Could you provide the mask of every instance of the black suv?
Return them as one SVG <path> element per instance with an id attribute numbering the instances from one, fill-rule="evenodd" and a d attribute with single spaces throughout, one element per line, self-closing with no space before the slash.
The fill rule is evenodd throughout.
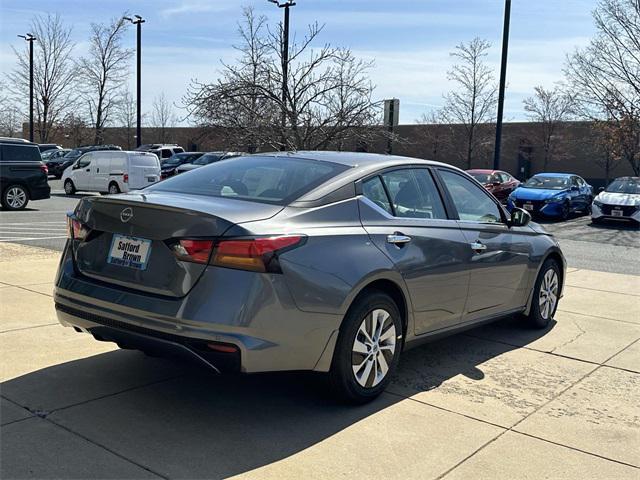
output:
<path id="1" fill-rule="evenodd" d="M 50 197 L 50 187 L 47 180 L 48 173 L 47 168 L 41 160 L 41 155 L 37 144 L 20 139 L 4 138 L 0 137 L 0 200 L 3 208 L 10 210 L 17 210 L 24 209 L 30 200 L 46 199 Z"/>
<path id="2" fill-rule="evenodd" d="M 74 163 L 77 159 L 85 153 L 98 150 L 121 150 L 121 147 L 114 145 L 98 145 L 94 146 L 86 146 L 73 149 L 62 157 L 58 157 L 46 163 L 49 168 L 49 174 L 53 175 L 58 179 L 62 177 L 64 170 Z"/>

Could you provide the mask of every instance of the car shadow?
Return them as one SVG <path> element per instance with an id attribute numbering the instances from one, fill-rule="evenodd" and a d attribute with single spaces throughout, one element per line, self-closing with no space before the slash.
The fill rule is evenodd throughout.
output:
<path id="1" fill-rule="evenodd" d="M 81 199 L 85 197 L 91 196 L 95 196 L 98 194 L 92 193 L 77 193 L 69 195 L 70 194 L 62 193 L 51 193 L 50 196 L 53 197 L 67 198 L 74 199 Z"/>
<path id="2" fill-rule="evenodd" d="M 620 230 L 635 231 L 640 229 L 640 223 L 635 222 L 627 220 L 605 219 L 607 220 L 602 220 L 598 223 L 590 222 L 589 226 L 596 229 L 605 230 Z"/>
<path id="3" fill-rule="evenodd" d="M 310 373 L 289 373 L 219 376 L 189 363 L 149 358 L 138 352 L 118 350 L 45 368 L 0 384 L 3 396 L 76 433 L 119 454 L 168 477 L 219 478 L 240 474 L 287 458 L 312 446 L 405 399 L 404 394 L 386 393 L 369 404 L 356 406 L 342 404 L 332 398 L 322 375 Z M 450 378 L 461 375 L 473 380 L 483 380 L 482 363 L 516 348 L 515 344 L 533 341 L 547 332 L 526 330 L 523 326 L 512 325 L 513 333 L 519 339 L 513 344 L 491 341 L 474 336 L 474 330 L 431 343 L 405 352 L 399 369 L 389 389 L 392 393 L 398 385 L 416 392 L 432 390 Z M 95 476 L 100 477 L 107 473 L 95 471 Z M 165 372 L 167 378 L 157 378 Z"/>

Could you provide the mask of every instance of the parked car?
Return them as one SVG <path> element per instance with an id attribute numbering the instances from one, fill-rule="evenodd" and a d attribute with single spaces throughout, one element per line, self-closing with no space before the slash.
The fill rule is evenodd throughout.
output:
<path id="1" fill-rule="evenodd" d="M 612 181 L 605 189 L 601 189 L 599 193 L 593 201 L 591 212 L 592 221 L 595 223 L 608 219 L 620 219 L 631 220 L 640 223 L 640 177 L 619 177 Z"/>
<path id="2" fill-rule="evenodd" d="M 94 146 L 87 146 L 74 149 L 67 153 L 60 162 L 53 163 L 50 172 L 53 175 L 57 178 L 62 178 L 63 172 L 68 168 L 75 163 L 78 158 L 84 154 L 91 151 L 100 151 L 104 150 L 113 151 L 120 151 L 121 147 L 114 145 L 98 145 Z"/>
<path id="3" fill-rule="evenodd" d="M 55 159 L 61 158 L 72 150 L 70 149 L 64 149 L 51 149 L 44 151 L 46 152 L 41 152 L 41 159 L 46 163 Z"/>
<path id="4" fill-rule="evenodd" d="M 162 161 L 171 157 L 175 154 L 184 152 L 184 149 L 176 144 L 144 144 L 137 148 L 136 147 L 136 151 L 144 151 L 149 152 L 154 154 Z"/>
<path id="5" fill-rule="evenodd" d="M 208 152 L 197 159 L 190 163 L 184 164 L 176 168 L 175 173 L 177 174 L 192 170 L 218 161 L 239 156 L 244 154 L 237 152 Z"/>
<path id="6" fill-rule="evenodd" d="M 161 163 L 161 175 L 163 179 L 174 175 L 176 168 L 182 165 L 190 163 L 196 160 L 202 156 L 205 152 L 185 152 L 183 153 L 177 153 L 172 156 Z"/>
<path id="7" fill-rule="evenodd" d="M 38 144 L 39 149 L 41 153 L 51 150 L 58 150 L 63 148 L 59 145 L 55 144 Z"/>
<path id="8" fill-rule="evenodd" d="M 92 334 L 96 339 L 157 354 L 171 352 L 191 356 L 217 371 L 257 372 L 291 370 L 325 371 L 336 394 L 352 402 L 370 401 L 385 389 L 404 349 L 504 316 L 518 314 L 532 327 L 543 328 L 551 321 L 563 291 L 566 263 L 556 240 L 538 225 L 529 223 L 530 215 L 517 207 L 509 215 L 498 201 L 464 172 L 449 165 L 406 157 L 344 152 L 281 152 L 233 158 L 202 167 L 197 174 L 178 175 L 139 191 L 112 196 L 83 198 L 69 218 L 71 235 L 61 259 L 53 297 L 61 324 Z"/>
<path id="9" fill-rule="evenodd" d="M 20 139 L 0 138 L 0 201 L 3 208 L 9 210 L 20 210 L 25 208 L 31 200 L 38 200 L 50 198 L 50 187 L 47 180 L 48 174 L 47 168 L 41 160 L 40 151 L 37 144 Z"/>
<path id="10" fill-rule="evenodd" d="M 593 198 L 593 187 L 585 182 L 581 177 L 573 174 L 559 173 L 540 173 L 532 177 L 527 181 L 519 186 L 508 198 L 508 209 L 516 207 L 522 208 L 535 215 L 560 218 L 566 220 L 572 212 L 579 211 L 589 213 Z"/>
<path id="11" fill-rule="evenodd" d="M 142 188 L 160 180 L 160 165 L 157 156 L 148 152 L 128 151 L 113 151 L 99 150 L 86 153 L 80 157 L 72 167 L 65 170 L 62 178 L 65 194 L 71 195 L 78 191 L 90 191 L 114 194 Z"/>
<path id="12" fill-rule="evenodd" d="M 476 179 L 480 183 L 501 202 L 505 202 L 510 194 L 520 185 L 520 181 L 515 178 L 511 175 L 503 171 L 482 169 L 474 169 L 470 170 L 467 170 L 467 173 Z"/>

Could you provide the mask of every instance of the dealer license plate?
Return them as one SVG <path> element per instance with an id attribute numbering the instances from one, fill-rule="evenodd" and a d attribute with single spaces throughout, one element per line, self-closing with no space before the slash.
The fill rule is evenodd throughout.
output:
<path id="1" fill-rule="evenodd" d="M 617 210 L 615 209 L 611 211 L 612 215 L 612 216 L 617 217 L 622 217 L 623 215 L 623 211 L 621 210 Z"/>
<path id="2" fill-rule="evenodd" d="M 109 252 L 108 263 L 115 265 L 133 268 L 141 270 L 145 270 L 151 249 L 151 240 L 115 234 L 114 234 Z"/>

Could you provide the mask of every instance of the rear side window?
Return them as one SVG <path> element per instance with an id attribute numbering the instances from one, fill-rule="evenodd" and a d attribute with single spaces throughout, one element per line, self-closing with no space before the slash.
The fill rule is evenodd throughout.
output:
<path id="1" fill-rule="evenodd" d="M 381 180 L 380 177 L 377 176 L 364 182 L 363 183 L 363 195 L 393 216 L 393 211 Z"/>
<path id="2" fill-rule="evenodd" d="M 29 145 L 1 145 L 2 154 L 1 157 L 4 162 L 17 161 L 15 162 L 32 161 L 41 161 L 41 155 L 38 147 Z"/>
<path id="3" fill-rule="evenodd" d="M 196 170 L 173 177 L 147 188 L 151 191 L 165 191 L 231 198 L 281 205 L 286 205 L 347 169 L 348 167 L 330 162 L 296 158 L 250 156 L 252 157 L 238 157 L 214 163 Z"/>
<path id="4" fill-rule="evenodd" d="M 447 219 L 446 214 L 434 182 L 429 172 L 425 169 L 403 169 L 382 174 L 382 178 L 391 198 L 394 214 L 397 217 L 432 219 Z"/>
<path id="5" fill-rule="evenodd" d="M 174 149 L 173 147 L 173 152 L 176 153 L 183 153 L 184 151 L 184 149 L 180 147 L 175 147 Z"/>

